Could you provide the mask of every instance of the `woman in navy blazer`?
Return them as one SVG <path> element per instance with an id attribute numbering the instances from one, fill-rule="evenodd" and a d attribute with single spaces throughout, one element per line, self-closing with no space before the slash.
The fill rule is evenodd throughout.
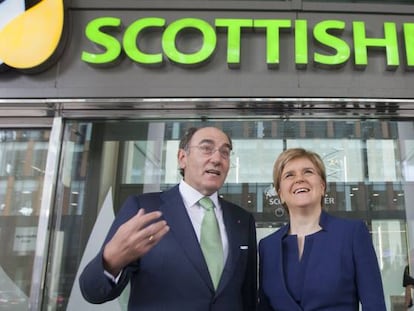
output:
<path id="1" fill-rule="evenodd" d="M 369 231 L 363 221 L 337 218 L 330 215 L 323 210 L 323 206 L 326 187 L 326 175 L 323 161 L 316 153 L 300 148 L 285 150 L 275 162 L 273 174 L 275 188 L 282 203 L 289 213 L 289 223 L 259 242 L 259 311 L 350 311 L 359 310 L 360 303 L 363 311 L 386 311 L 381 275 Z"/>

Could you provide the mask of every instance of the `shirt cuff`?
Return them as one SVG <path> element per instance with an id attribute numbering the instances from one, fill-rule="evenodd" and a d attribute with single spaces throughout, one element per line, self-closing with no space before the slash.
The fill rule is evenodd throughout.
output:
<path id="1" fill-rule="evenodd" d="M 122 273 L 122 270 L 120 271 L 116 277 L 115 277 L 107 271 L 105 269 L 104 272 L 105 276 L 111 280 L 114 284 L 117 284 Z"/>

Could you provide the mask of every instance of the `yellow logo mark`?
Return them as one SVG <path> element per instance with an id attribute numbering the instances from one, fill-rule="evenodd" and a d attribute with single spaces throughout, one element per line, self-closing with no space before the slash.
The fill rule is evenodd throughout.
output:
<path id="1" fill-rule="evenodd" d="M 63 0 L 43 0 L 18 16 L 9 22 L 4 28 L 0 29 L 0 59 L 8 66 L 19 69 L 29 69 L 43 64 L 55 51 L 59 44 L 63 29 L 64 19 L 64 9 Z"/>

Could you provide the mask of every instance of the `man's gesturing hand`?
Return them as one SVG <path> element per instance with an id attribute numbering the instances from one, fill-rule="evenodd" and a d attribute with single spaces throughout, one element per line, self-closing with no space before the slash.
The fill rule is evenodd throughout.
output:
<path id="1" fill-rule="evenodd" d="M 158 243 L 165 234 L 170 230 L 165 220 L 158 220 L 162 215 L 162 213 L 158 211 L 147 213 L 141 208 L 135 216 L 120 226 L 116 233 L 106 245 L 103 253 L 104 267 L 107 272 L 111 273 L 115 278 L 123 268 L 130 263 L 138 259 L 148 252 L 152 247 Z"/>

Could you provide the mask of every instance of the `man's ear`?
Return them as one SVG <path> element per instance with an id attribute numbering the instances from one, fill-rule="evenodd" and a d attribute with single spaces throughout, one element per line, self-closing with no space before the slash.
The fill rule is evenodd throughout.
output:
<path id="1" fill-rule="evenodd" d="M 179 166 L 182 169 L 184 169 L 186 165 L 186 161 L 187 155 L 186 151 L 183 149 L 179 149 L 177 154 L 177 158 Z"/>

